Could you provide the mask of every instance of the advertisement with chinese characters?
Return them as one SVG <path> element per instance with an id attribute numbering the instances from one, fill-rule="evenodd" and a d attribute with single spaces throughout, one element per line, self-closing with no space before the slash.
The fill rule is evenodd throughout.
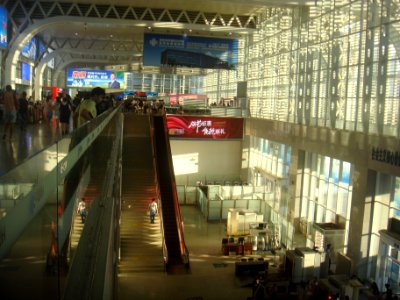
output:
<path id="1" fill-rule="evenodd" d="M 177 66 L 195 68 L 218 69 L 222 69 L 235 70 L 238 59 L 238 41 L 234 39 L 225 39 L 187 36 L 151 34 L 144 34 L 143 60 L 143 64 L 151 66 Z"/>
<path id="2" fill-rule="evenodd" d="M 0 19 L 1 23 L 0 30 L 0 47 L 2 48 L 6 48 L 7 46 L 7 35 L 8 27 L 7 29 L 8 21 L 8 15 L 7 11 L 4 6 L 1 6 L 0 4 Z"/>
<path id="3" fill-rule="evenodd" d="M 223 139 L 243 139 L 243 118 L 230 118 L 199 116 L 187 116 L 167 115 L 167 122 L 168 132 L 170 137 L 178 138 Z"/>
<path id="4" fill-rule="evenodd" d="M 89 88 L 98 87 L 114 89 L 125 89 L 124 76 L 124 72 L 119 71 L 101 70 L 70 69 L 67 69 L 67 87 L 84 87 Z"/>

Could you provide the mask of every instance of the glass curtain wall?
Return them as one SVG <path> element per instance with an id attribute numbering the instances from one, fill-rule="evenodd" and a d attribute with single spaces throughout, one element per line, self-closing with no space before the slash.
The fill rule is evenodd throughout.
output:
<path id="1" fill-rule="evenodd" d="M 399 284 L 400 278 L 400 259 L 399 240 L 398 227 L 397 230 L 397 234 L 393 232 L 397 229 L 391 228 L 389 231 L 388 220 L 392 218 L 392 219 L 400 221 L 400 177 L 396 177 L 385 174 L 378 173 L 377 179 L 377 183 L 384 181 L 389 183 L 385 186 L 389 187 L 383 191 L 379 191 L 375 197 L 373 223 L 372 241 L 371 243 L 374 248 L 379 246 L 379 250 L 377 253 L 377 269 L 375 272 L 375 277 L 379 287 L 384 288 L 385 283 L 389 283 L 394 292 L 398 292 L 400 288 Z"/>
<path id="2" fill-rule="evenodd" d="M 307 246 L 314 247 L 314 238 L 312 232 L 312 224 L 317 223 L 342 223 L 345 227 L 344 247 L 342 250 L 346 253 L 346 249 L 350 219 L 350 215 L 352 194 L 351 173 L 351 165 L 350 163 L 314 153 L 306 153 L 305 164 L 303 171 L 303 179 L 302 183 L 303 189 L 301 205 L 301 219 L 305 224 L 306 229 L 304 233 L 307 238 Z"/>
<path id="3" fill-rule="evenodd" d="M 242 37 L 239 44 L 239 64 L 236 71 L 210 70 L 205 80 L 205 90 L 211 101 L 217 101 L 222 97 L 235 97 L 235 81 L 247 81 L 247 94 L 251 116 L 259 118 L 370 133 L 396 136 L 400 135 L 399 115 L 400 107 L 399 89 L 400 85 L 400 77 L 395 75 L 400 71 L 399 51 L 400 41 L 400 1 L 396 0 L 370 1 L 358 0 L 322 0 L 309 7 L 297 8 L 277 8 L 267 9 L 258 16 L 258 30 L 256 34 Z"/>
<path id="4" fill-rule="evenodd" d="M 269 141 L 261 138 L 251 137 L 251 143 L 249 161 L 250 177 L 255 186 L 261 186 L 265 188 L 266 196 L 262 209 L 266 221 L 270 221 L 280 226 L 280 241 L 286 246 L 291 247 L 294 234 L 293 225 L 287 221 L 288 205 L 288 190 L 289 182 L 288 177 L 291 160 L 291 147 L 286 145 Z"/>
<path id="5" fill-rule="evenodd" d="M 193 94 L 203 94 L 203 76 L 193 76 L 170 74 L 156 74 L 134 73 L 126 73 L 127 89 L 131 89 L 141 91 L 149 91 L 161 93 L 170 93 Z"/>

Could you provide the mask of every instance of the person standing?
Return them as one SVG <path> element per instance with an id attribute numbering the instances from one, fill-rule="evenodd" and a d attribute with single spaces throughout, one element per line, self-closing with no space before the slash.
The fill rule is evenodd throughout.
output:
<path id="1" fill-rule="evenodd" d="M 150 219 L 150 223 L 154 223 L 155 217 L 155 216 L 158 212 L 158 207 L 156 201 L 155 203 L 155 199 L 154 197 L 149 205 Z"/>
<path id="2" fill-rule="evenodd" d="M 20 130 L 23 131 L 25 131 L 27 126 L 28 116 L 28 109 L 29 103 L 27 99 L 27 93 L 24 91 L 19 99 L 19 107 L 18 111 L 19 119 Z"/>
<path id="3" fill-rule="evenodd" d="M 7 85 L 6 90 L 3 96 L 4 112 L 4 123 L 5 123 L 4 127 L 3 140 L 5 140 L 8 132 L 9 136 L 10 141 L 11 140 L 13 132 L 13 125 L 16 121 L 16 115 L 18 107 L 18 103 L 14 92 L 12 89 L 11 85 Z"/>
<path id="4" fill-rule="evenodd" d="M 105 91 L 103 88 L 99 87 L 95 87 L 91 92 L 91 97 L 90 99 L 86 99 L 81 102 L 77 108 L 75 112 L 74 117 L 76 116 L 76 124 L 74 124 L 74 127 L 80 127 L 85 123 L 93 119 L 97 116 L 97 112 L 96 105 L 102 101 L 105 96 Z"/>
<path id="5" fill-rule="evenodd" d="M 68 134 L 69 123 L 71 114 L 72 108 L 69 95 L 65 95 L 61 98 L 61 102 L 59 110 L 60 114 L 60 119 L 62 135 L 64 135 Z"/>

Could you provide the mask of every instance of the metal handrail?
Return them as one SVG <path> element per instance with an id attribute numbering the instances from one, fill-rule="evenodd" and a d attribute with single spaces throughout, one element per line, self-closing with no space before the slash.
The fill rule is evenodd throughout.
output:
<path id="1" fill-rule="evenodd" d="M 159 188 L 158 179 L 156 175 L 155 177 L 156 189 L 157 203 L 159 210 L 158 214 L 159 214 L 162 239 L 163 261 L 164 259 L 164 269 L 165 269 L 168 263 L 168 252 L 165 238 L 163 224 L 162 203 L 159 201 L 160 197 L 160 192 Z M 153 165 L 155 169 L 156 167 L 156 155 L 154 141 L 154 126 L 152 122 L 149 122 L 151 127 L 150 128 L 150 133 L 151 139 L 152 148 L 151 146 L 152 151 Z"/>

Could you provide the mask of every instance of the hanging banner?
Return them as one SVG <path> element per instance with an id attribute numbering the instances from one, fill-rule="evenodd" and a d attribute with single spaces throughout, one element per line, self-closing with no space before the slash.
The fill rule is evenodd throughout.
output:
<path id="1" fill-rule="evenodd" d="M 243 139 L 243 118 L 237 118 L 214 117 L 200 116 L 190 116 L 168 115 L 167 118 L 167 122 L 168 132 L 170 137 L 179 138 L 224 139 Z"/>
<path id="2" fill-rule="evenodd" d="M 235 70 L 238 60 L 238 41 L 234 39 L 226 39 L 188 36 L 151 34 L 144 34 L 143 60 L 143 64 L 151 66 L 172 66 L 196 68 L 219 69 Z"/>

